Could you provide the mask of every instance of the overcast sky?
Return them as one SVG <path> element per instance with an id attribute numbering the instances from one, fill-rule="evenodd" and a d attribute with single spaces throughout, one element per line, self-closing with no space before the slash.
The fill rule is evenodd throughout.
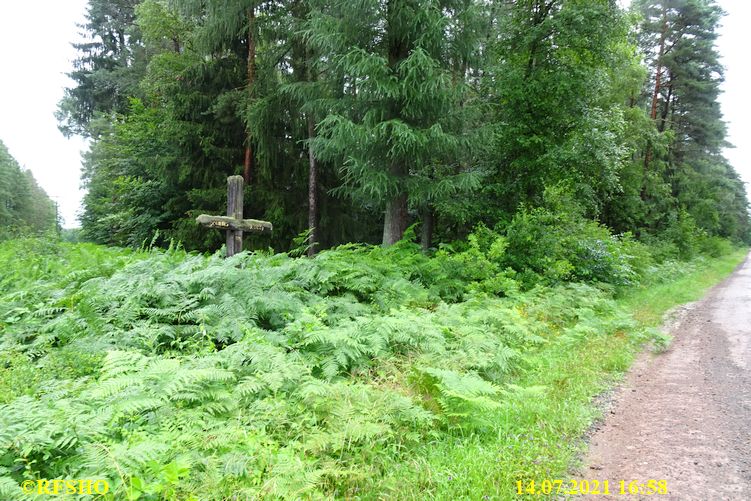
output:
<path id="1" fill-rule="evenodd" d="M 719 3 L 727 14 L 722 22 L 718 47 L 725 69 L 725 81 L 722 87 L 724 91 L 720 99 L 725 120 L 728 124 L 728 139 L 736 148 L 726 150 L 726 156 L 741 175 L 746 183 L 751 183 L 751 144 L 748 139 L 751 134 L 751 68 L 749 62 L 751 58 L 751 3 L 747 0 L 720 0 Z M 751 191 L 747 184 L 747 192 Z"/>
<path id="2" fill-rule="evenodd" d="M 59 131 L 53 114 L 65 88 L 70 82 L 65 75 L 71 68 L 71 60 L 76 56 L 69 42 L 79 39 L 76 24 L 82 22 L 87 0 L 43 0 L 39 1 L 1 0 L 0 5 L 0 92 L 0 138 L 21 165 L 31 170 L 44 190 L 59 203 L 65 227 L 78 226 L 76 217 L 83 194 L 80 190 L 80 152 L 87 147 L 81 138 L 65 139 Z M 718 45 L 726 70 L 722 108 L 729 127 L 729 140 L 737 147 L 726 152 L 727 156 L 746 182 L 751 182 L 751 146 L 748 141 L 751 128 L 751 67 L 748 63 L 751 44 L 751 2 L 744 0 L 719 0 L 728 15 L 724 20 Z"/>
<path id="3" fill-rule="evenodd" d="M 0 138 L 21 165 L 31 170 L 41 186 L 58 203 L 66 227 L 78 226 L 76 216 L 83 193 L 79 190 L 81 161 L 79 153 L 87 147 L 81 138 L 67 140 L 59 131 L 53 114 L 65 88 L 71 84 L 65 73 L 71 71 L 71 62 L 76 53 L 69 43 L 78 39 L 79 30 L 76 25 L 84 20 L 86 0 L 0 0 L 0 101 Z"/>

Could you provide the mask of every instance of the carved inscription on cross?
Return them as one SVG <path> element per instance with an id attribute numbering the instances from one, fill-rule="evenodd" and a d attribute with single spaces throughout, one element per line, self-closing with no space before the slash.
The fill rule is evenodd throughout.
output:
<path id="1" fill-rule="evenodd" d="M 213 216 L 202 214 L 196 218 L 196 222 L 206 227 L 226 230 L 226 240 L 227 258 L 242 251 L 242 242 L 243 232 L 262 233 L 271 233 L 273 229 L 272 223 L 253 219 L 243 219 L 243 189 L 244 181 L 242 176 L 229 176 L 228 181 L 228 193 L 227 216 Z"/>

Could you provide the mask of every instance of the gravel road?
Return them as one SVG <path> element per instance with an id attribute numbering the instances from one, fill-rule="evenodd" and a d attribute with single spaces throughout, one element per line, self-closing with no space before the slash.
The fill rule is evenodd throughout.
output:
<path id="1" fill-rule="evenodd" d="M 609 480 L 611 496 L 586 496 L 590 499 L 712 500 L 751 501 L 751 254 L 735 273 L 710 291 L 703 300 L 680 308 L 669 327 L 675 338 L 669 350 L 662 354 L 643 353 L 636 362 L 605 412 L 606 418 L 591 436 L 590 449 L 580 473 L 582 479 Z M 635 481 L 645 488 L 647 480 L 667 480 L 668 495 L 618 495 L 620 480 Z"/>

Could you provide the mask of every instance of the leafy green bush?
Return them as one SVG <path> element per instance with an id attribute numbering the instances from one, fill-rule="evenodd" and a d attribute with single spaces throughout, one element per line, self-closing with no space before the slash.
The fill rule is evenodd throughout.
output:
<path id="1" fill-rule="evenodd" d="M 677 258 L 684 260 L 688 260 L 695 256 L 699 250 L 699 241 L 706 237 L 706 233 L 697 227 L 696 223 L 692 216 L 684 210 L 682 210 L 676 214 L 671 214 L 670 219 L 666 228 L 660 235 L 661 238 L 670 242 L 677 248 L 678 252 Z"/>
<path id="2" fill-rule="evenodd" d="M 698 249 L 701 254 L 712 257 L 718 257 L 726 255 L 733 251 L 733 247 L 730 241 L 721 237 L 704 235 L 698 240 Z"/>
<path id="3" fill-rule="evenodd" d="M 687 261 L 699 255 L 718 257 L 728 254 L 733 251 L 733 245 L 729 240 L 716 236 L 708 235 L 706 231 L 698 227 L 691 215 L 684 211 L 672 215 L 664 231 L 654 234 L 645 234 L 643 240 L 648 247 L 655 262 L 660 263 L 670 260 L 676 260 Z"/>
<path id="4" fill-rule="evenodd" d="M 618 285 L 628 285 L 638 282 L 640 273 L 650 261 L 648 252 L 628 234 L 619 236 L 612 235 L 608 229 L 594 221 L 585 219 L 575 210 L 561 208 L 557 211 L 543 207 L 532 209 L 521 209 L 515 216 L 506 230 L 507 248 L 507 263 L 524 276 L 525 285 L 529 287 L 539 282 L 554 284 L 566 281 L 600 282 Z"/>
<path id="5" fill-rule="evenodd" d="M 466 243 L 458 243 L 453 246 L 443 246 L 435 255 L 429 264 L 441 270 L 440 274 L 445 282 L 461 284 L 462 293 L 484 293 L 501 296 L 514 294 L 520 288 L 516 280 L 516 272 L 506 265 L 506 250 L 508 246 L 506 238 L 482 225 L 478 225 L 468 237 Z M 456 297 L 449 294 L 441 294 L 442 299 L 460 299 L 464 294 Z M 437 282 L 445 288 L 445 283 Z"/>
<path id="6" fill-rule="evenodd" d="M 641 239 L 648 248 L 651 256 L 655 263 L 662 263 L 679 259 L 680 252 L 677 246 L 673 242 L 647 234 L 645 234 Z"/>

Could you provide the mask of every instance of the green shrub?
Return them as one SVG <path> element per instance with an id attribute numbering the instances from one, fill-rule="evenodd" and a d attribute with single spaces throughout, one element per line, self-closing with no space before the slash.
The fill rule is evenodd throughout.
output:
<path id="1" fill-rule="evenodd" d="M 660 237 L 668 241 L 673 243 L 678 250 L 678 258 L 684 260 L 688 260 L 695 256 L 699 250 L 699 241 L 706 236 L 705 232 L 697 227 L 695 220 L 688 212 L 682 210 L 676 214 L 671 214 L 668 224 L 665 230 L 661 233 Z"/>
<path id="2" fill-rule="evenodd" d="M 460 299 L 466 292 L 477 292 L 501 296 L 514 294 L 519 288 L 515 271 L 506 265 L 507 258 L 506 253 L 508 243 L 506 238 L 483 225 L 478 225 L 468 237 L 466 244 L 454 246 L 445 246 L 436 253 L 431 263 L 434 267 L 439 269 L 447 282 L 460 285 L 462 295 L 453 298 Z M 459 247 L 462 249 L 458 251 L 454 248 Z M 442 296 L 445 300 L 450 298 Z"/>
<path id="3" fill-rule="evenodd" d="M 528 288 L 540 281 L 544 283 L 553 284 L 568 281 L 600 282 L 618 285 L 628 285 L 639 281 L 639 272 L 649 264 L 649 257 L 644 248 L 629 235 L 615 236 L 605 227 L 580 215 L 576 209 L 559 207 L 557 212 L 545 207 L 531 209 L 521 208 L 514 217 L 506 230 L 508 246 L 506 254 L 507 263 L 524 277 L 525 284 Z"/>
<path id="4" fill-rule="evenodd" d="M 648 249 L 652 258 L 655 263 L 662 263 L 668 261 L 676 260 L 680 258 L 680 252 L 676 244 L 671 241 L 648 234 L 642 236 L 641 240 Z"/>
<path id="5" fill-rule="evenodd" d="M 670 260 L 688 261 L 700 254 L 712 257 L 718 257 L 729 254 L 733 249 L 733 244 L 726 239 L 716 236 L 708 235 L 706 231 L 698 227 L 691 215 L 684 211 L 672 215 L 666 227 L 662 232 L 643 235 L 642 240 L 647 246 L 655 262 L 660 263 Z"/>
<path id="6" fill-rule="evenodd" d="M 712 257 L 720 257 L 729 254 L 733 251 L 733 246 L 729 240 L 720 237 L 703 235 L 698 241 L 698 249 L 701 254 Z"/>

